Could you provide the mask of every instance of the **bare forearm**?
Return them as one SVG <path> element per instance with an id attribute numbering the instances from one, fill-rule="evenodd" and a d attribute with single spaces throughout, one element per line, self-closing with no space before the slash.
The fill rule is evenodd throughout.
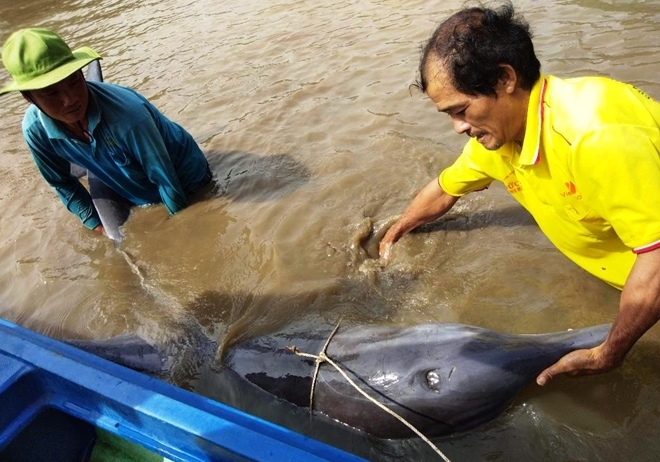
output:
<path id="1" fill-rule="evenodd" d="M 622 292 L 620 304 L 620 310 L 606 341 L 602 346 L 602 353 L 607 362 L 620 363 L 628 352 L 640 337 L 660 319 L 660 276 L 656 270 L 658 257 L 654 255 L 641 254 L 638 258 Z"/>
<path id="2" fill-rule="evenodd" d="M 448 194 L 441 189 L 436 178 L 425 186 L 416 196 L 408 207 L 404 212 L 398 222 L 400 228 L 406 233 L 416 228 L 421 225 L 434 220 L 440 217 L 450 210 L 455 203 L 457 198 Z"/>
<path id="3" fill-rule="evenodd" d="M 621 295 L 619 312 L 605 342 L 597 347 L 587 350 L 576 350 L 563 357 L 559 361 L 542 372 L 537 378 L 537 384 L 543 385 L 556 376 L 562 374 L 573 375 L 594 374 L 608 371 L 620 365 L 627 354 L 640 337 L 660 319 L 660 248 L 652 251 L 639 255 L 627 280 Z"/>

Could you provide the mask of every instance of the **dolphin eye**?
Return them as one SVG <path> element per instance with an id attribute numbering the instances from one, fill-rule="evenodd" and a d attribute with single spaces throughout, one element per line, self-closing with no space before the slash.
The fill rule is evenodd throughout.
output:
<path id="1" fill-rule="evenodd" d="M 430 389 L 438 394 L 441 390 L 440 389 L 441 381 L 440 374 L 438 370 L 431 370 L 426 373 L 426 377 L 427 383 Z"/>

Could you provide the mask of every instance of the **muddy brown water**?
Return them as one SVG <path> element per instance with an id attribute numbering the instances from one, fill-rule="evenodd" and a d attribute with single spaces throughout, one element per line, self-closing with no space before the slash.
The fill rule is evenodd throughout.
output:
<path id="1" fill-rule="evenodd" d="M 119 252 L 112 243 L 83 229 L 38 175 L 19 131 L 25 104 L 17 94 L 2 97 L 0 151 L 0 313 L 2 317 L 54 337 L 101 338 L 134 331 L 158 340 L 197 322 L 210 339 L 229 345 L 241 339 L 283 329 L 295 323 L 382 323 L 463 322 L 511 333 L 546 332 L 613 321 L 616 314 L 619 293 L 580 270 L 554 249 L 526 213 L 498 186 L 461 200 L 448 217 L 402 239 L 385 267 L 374 259 L 377 236 L 428 180 L 453 161 L 466 139 L 453 133 L 448 118 L 438 115 L 426 98 L 408 89 L 416 76 L 420 47 L 439 21 L 463 5 L 463 1 L 228 1 L 0 0 L 0 35 L 3 41 L 16 27 L 41 26 L 57 30 L 73 47 L 88 45 L 100 52 L 106 80 L 135 88 L 193 134 L 208 157 L 219 184 L 211 197 L 170 218 L 161 205 L 135 209 L 126 227 L 126 238 Z M 659 331 L 655 327 L 636 346 L 621 369 L 601 376 L 559 380 L 544 388 L 529 386 L 499 418 L 473 431 L 433 441 L 454 461 L 655 461 L 660 450 Z M 560 76 L 605 75 L 633 83 L 659 99 L 660 2 L 597 0 L 515 1 L 532 25 L 544 72 Z M 310 422 L 305 413 L 278 404 L 253 402 L 223 384 L 209 365 L 185 361 L 175 378 L 179 385 L 232 404 L 372 460 L 438 460 L 420 440 L 380 441 L 341 428 Z M 121 250 L 133 256 L 134 266 L 128 264 Z"/>

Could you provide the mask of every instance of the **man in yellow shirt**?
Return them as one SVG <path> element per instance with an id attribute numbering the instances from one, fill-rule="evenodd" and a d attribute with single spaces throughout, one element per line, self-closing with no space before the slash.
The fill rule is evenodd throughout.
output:
<path id="1" fill-rule="evenodd" d="M 460 157 L 419 192 L 397 222 L 390 228 L 380 243 L 381 257 L 388 258 L 392 245 L 410 231 L 445 214 L 465 194 L 486 188 L 495 180 L 503 182 L 512 196 L 532 214 L 541 229 L 559 250 L 585 270 L 622 291 L 619 313 L 605 342 L 597 347 L 570 353 L 538 376 L 537 383 L 543 385 L 559 374 L 575 375 L 600 373 L 617 367 L 637 340 L 660 319 L 660 105 L 634 86 L 601 77 L 562 79 L 540 74 L 540 64 L 535 55 L 528 25 L 508 3 L 497 9 L 470 8 L 459 11 L 441 24 L 425 46 L 420 64 L 419 88 L 428 95 L 438 110 L 450 116 L 456 132 L 470 137 Z"/>

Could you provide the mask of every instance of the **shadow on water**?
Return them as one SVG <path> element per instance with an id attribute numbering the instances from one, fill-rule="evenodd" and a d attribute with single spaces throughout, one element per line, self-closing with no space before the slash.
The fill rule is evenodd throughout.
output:
<path id="1" fill-rule="evenodd" d="M 487 227 L 506 227 L 515 228 L 523 226 L 537 226 L 530 214 L 522 207 L 515 205 L 500 209 L 469 212 L 452 212 L 439 219 L 420 226 L 409 233 L 412 234 L 430 234 L 440 232 L 470 231 Z M 359 223 L 350 243 L 353 255 L 353 264 L 366 260 L 379 258 L 379 245 L 381 240 L 392 225 L 396 223 L 401 215 L 395 215 L 376 222 L 368 216 Z"/>
<path id="2" fill-rule="evenodd" d="M 240 151 L 207 151 L 206 155 L 210 166 L 215 175 L 219 195 L 233 201 L 244 202 L 263 202 L 277 199 L 287 195 L 309 181 L 310 175 L 308 168 L 289 154 L 262 155 Z"/>
<path id="3" fill-rule="evenodd" d="M 263 155 L 241 151 L 206 151 L 206 156 L 215 180 L 212 184 L 204 187 L 188 196 L 190 206 L 197 203 L 205 203 L 221 197 L 224 200 L 241 203 L 259 203 L 277 200 L 291 193 L 309 181 L 310 175 L 309 169 L 289 154 Z M 130 214 L 127 210 L 124 217 L 125 206 L 121 198 L 99 196 L 105 213 L 117 229 L 116 236 L 122 235 L 119 241 L 123 240 L 124 229 L 136 220 L 135 213 L 139 213 L 144 220 L 145 211 L 138 207 L 130 207 Z M 72 174 L 83 177 L 87 173 L 79 167 L 72 166 Z M 159 203 L 157 207 L 148 207 L 146 213 L 151 214 L 163 205 Z M 112 216 L 117 213 L 117 218 Z"/>
<path id="4" fill-rule="evenodd" d="M 493 210 L 483 210 L 466 213 L 462 212 L 456 213 L 451 212 L 442 218 L 423 225 L 411 232 L 413 233 L 431 233 L 439 231 L 466 231 L 495 226 L 502 227 L 536 226 L 536 223 L 530 214 L 522 207 L 518 205 L 512 205 L 501 209 Z"/>

